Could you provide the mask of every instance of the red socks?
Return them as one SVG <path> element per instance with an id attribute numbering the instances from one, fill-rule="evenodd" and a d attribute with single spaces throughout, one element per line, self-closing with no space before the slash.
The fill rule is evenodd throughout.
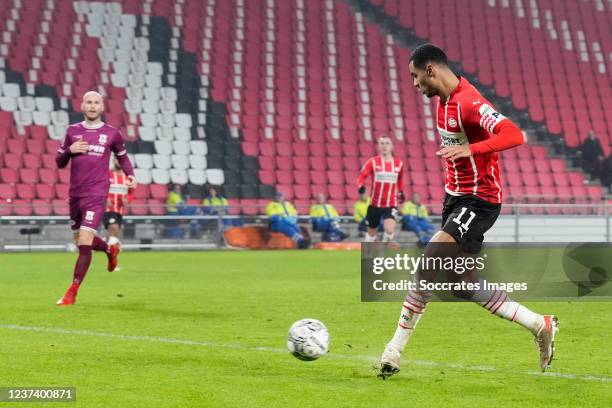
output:
<path id="1" fill-rule="evenodd" d="M 96 251 L 100 251 L 107 252 L 108 250 L 108 244 L 102 239 L 95 235 L 92 243 L 91 248 Z"/>
<path id="2" fill-rule="evenodd" d="M 74 269 L 73 280 L 73 285 L 75 284 L 80 285 L 86 275 L 92 259 L 92 246 L 86 245 L 79 245 L 79 255 L 76 262 Z"/>

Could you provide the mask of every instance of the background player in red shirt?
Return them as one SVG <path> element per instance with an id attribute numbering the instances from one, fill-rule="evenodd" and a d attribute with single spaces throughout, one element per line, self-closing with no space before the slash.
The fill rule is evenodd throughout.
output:
<path id="1" fill-rule="evenodd" d="M 404 170 L 404 165 L 402 161 L 392 157 L 393 147 L 391 139 L 387 136 L 381 136 L 376 143 L 379 155 L 371 158 L 365 163 L 357 179 L 358 193 L 363 194 L 366 190 L 365 184 L 368 178 L 372 175 L 371 188 L 371 203 L 368 207 L 366 217 L 368 228 L 365 238 L 365 242 L 375 242 L 379 225 L 382 220 L 384 228 L 383 242 L 392 241 L 395 232 L 398 202 L 402 202 L 404 198 L 403 190 L 404 180 L 403 176 Z"/>
<path id="2" fill-rule="evenodd" d="M 119 244 L 109 245 L 102 239 L 97 236 L 97 230 L 103 215 L 109 188 L 108 168 L 111 152 L 114 152 L 128 178 L 127 186 L 134 189 L 137 184 L 127 153 L 122 136 L 118 129 L 104 123 L 101 119 L 104 109 L 103 99 L 99 93 L 91 91 L 84 94 L 81 107 L 85 118 L 83 122 L 71 125 L 67 128 L 66 135 L 56 155 L 56 161 L 59 168 L 65 168 L 71 160 L 69 200 L 71 228 L 74 232 L 80 254 L 74 267 L 73 282 L 64 295 L 56 304 L 61 305 L 71 305 L 75 303 L 78 290 L 88 270 L 92 257 L 92 250 L 105 252 L 108 257 L 108 271 L 113 271 L 117 264 Z"/>
<path id="3" fill-rule="evenodd" d="M 523 144 L 522 133 L 518 127 L 502 115 L 464 78 L 456 76 L 449 67 L 445 53 L 439 48 L 429 43 L 416 48 L 410 57 L 409 66 L 415 87 L 428 97 L 438 97 L 437 126 L 443 146 L 436 154 L 446 160 L 445 189 L 447 193 L 443 210 L 442 229 L 435 234 L 425 250 L 425 256 L 433 257 L 460 256 L 479 253 L 484 239 L 484 234 L 495 222 L 500 212 L 502 196 L 498 165 L 498 152 Z M 533 333 L 540 353 L 540 368 L 544 372 L 552 362 L 557 321 L 555 316 L 537 314 L 511 299 L 505 291 L 487 289 L 481 286 L 478 290 L 454 293 L 461 297 L 478 303 L 494 314 L 519 324 Z M 385 378 L 399 371 L 401 353 L 431 298 L 431 292 L 410 290 L 405 299 L 395 335 L 387 345 L 381 359 L 381 377 Z M 460 275 L 451 272 L 449 279 L 478 283 L 478 279 L 473 270 Z M 417 280 L 421 274 L 430 280 L 435 279 L 435 271 L 416 270 Z"/>
<path id="4" fill-rule="evenodd" d="M 128 188 L 128 178 L 124 173 L 118 160 L 115 158 L 113 161 L 113 169 L 109 169 L 109 181 L 110 185 L 106 205 L 106 210 L 103 216 L 103 223 L 106 230 L 106 235 L 107 243 L 117 242 L 111 239 L 112 236 L 118 240 L 122 239 L 122 222 L 126 209 L 127 205 L 131 198 L 131 193 L 133 190 Z"/>

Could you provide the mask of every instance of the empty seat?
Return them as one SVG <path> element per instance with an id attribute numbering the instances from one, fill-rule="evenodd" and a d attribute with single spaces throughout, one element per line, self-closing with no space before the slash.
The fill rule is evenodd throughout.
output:
<path id="1" fill-rule="evenodd" d="M 156 169 L 151 170 L 149 169 L 138 168 L 134 169 L 134 174 L 139 184 L 148 184 L 152 183 L 153 179 L 152 178 L 152 174 L 155 170 Z"/>
<path id="2" fill-rule="evenodd" d="M 171 156 L 172 166 L 175 169 L 187 170 L 189 167 L 189 157 L 185 155 L 175 154 Z"/>
<path id="3" fill-rule="evenodd" d="M 210 184 L 215 185 L 222 185 L 224 182 L 224 178 L 223 171 L 219 169 L 207 169 L 206 172 L 206 178 Z"/>
<path id="4" fill-rule="evenodd" d="M 183 185 L 188 183 L 188 175 L 186 171 L 185 170 L 177 169 L 170 169 L 170 178 L 171 182 L 175 184 L 179 184 Z"/>
<path id="5" fill-rule="evenodd" d="M 206 141 L 193 140 L 189 141 L 189 142 L 191 153 L 199 155 L 205 155 L 208 153 Z"/>
<path id="6" fill-rule="evenodd" d="M 189 156 L 189 166 L 193 169 L 206 169 L 207 166 L 206 157 L 201 155 L 195 155 L 193 154 Z"/>
<path id="7" fill-rule="evenodd" d="M 154 154 L 153 157 L 154 167 L 159 169 L 163 169 L 167 170 L 171 168 L 171 161 L 170 156 L 163 154 Z"/>
<path id="8" fill-rule="evenodd" d="M 155 150 L 158 154 L 161 154 L 169 156 L 172 154 L 173 150 L 172 143 L 167 141 L 156 141 L 154 142 Z"/>
<path id="9" fill-rule="evenodd" d="M 196 185 L 204 185 L 206 182 L 206 173 L 204 170 L 200 169 L 190 169 L 188 170 L 189 182 Z"/>
<path id="10" fill-rule="evenodd" d="M 177 127 L 187 128 L 191 128 L 192 126 L 192 119 L 191 115 L 182 113 L 179 113 L 175 115 L 175 118 Z"/>
<path id="11" fill-rule="evenodd" d="M 144 169 L 149 169 L 153 168 L 153 156 L 149 154 L 136 154 L 134 155 L 135 159 L 135 163 L 137 168 Z"/>
<path id="12" fill-rule="evenodd" d="M 177 154 L 181 155 L 185 155 L 185 156 L 190 154 L 190 147 L 189 143 L 180 141 L 173 141 L 172 144 L 174 153 Z"/>
<path id="13" fill-rule="evenodd" d="M 152 169 L 151 171 L 153 183 L 158 184 L 166 184 L 170 183 L 170 175 L 169 170 L 163 169 Z"/>

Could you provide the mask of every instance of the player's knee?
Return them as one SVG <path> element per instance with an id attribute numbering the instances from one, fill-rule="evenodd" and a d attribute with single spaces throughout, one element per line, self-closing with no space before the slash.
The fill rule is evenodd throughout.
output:
<path id="1" fill-rule="evenodd" d="M 77 245 L 79 246 L 84 245 L 92 245 L 94 237 L 94 236 L 93 232 L 84 229 L 80 229 L 78 235 Z"/>

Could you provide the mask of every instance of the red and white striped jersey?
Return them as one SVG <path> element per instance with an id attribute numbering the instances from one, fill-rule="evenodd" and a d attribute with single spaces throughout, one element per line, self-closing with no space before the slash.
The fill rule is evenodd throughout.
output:
<path id="1" fill-rule="evenodd" d="M 123 172 L 116 173 L 112 170 L 109 170 L 109 180 L 110 184 L 107 202 L 106 212 L 115 212 L 124 215 L 125 211 L 125 207 L 123 203 L 124 197 L 126 200 L 130 198 L 129 194 L 130 192 L 127 186 L 127 178 Z"/>
<path id="2" fill-rule="evenodd" d="M 496 127 L 505 117 L 496 111 L 492 104 L 481 95 L 472 84 L 465 79 L 460 77 L 460 83 L 445 101 L 438 100 L 437 111 L 437 128 L 442 140 L 442 145 L 460 145 L 473 144 L 490 138 Z M 445 189 L 447 193 L 455 196 L 471 194 L 492 203 L 502 203 L 501 182 L 498 164 L 498 156 L 497 152 L 491 152 L 454 160 L 446 159 Z"/>
<path id="3" fill-rule="evenodd" d="M 367 179 L 372 174 L 371 195 L 371 205 L 375 207 L 395 207 L 398 205 L 397 198 L 399 192 L 403 190 L 404 182 L 403 174 L 404 170 L 404 164 L 400 159 L 393 158 L 389 161 L 384 161 L 380 155 L 369 159 L 364 165 L 357 180 L 357 186 L 364 186 Z"/>

